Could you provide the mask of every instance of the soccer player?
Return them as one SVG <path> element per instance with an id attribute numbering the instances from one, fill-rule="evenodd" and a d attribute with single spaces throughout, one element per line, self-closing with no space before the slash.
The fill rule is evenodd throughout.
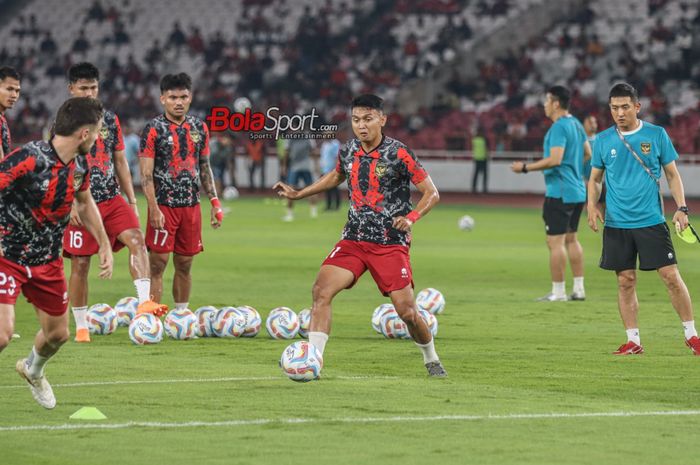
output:
<path id="1" fill-rule="evenodd" d="M 384 135 L 382 131 L 387 119 L 383 111 L 383 100 L 375 95 L 364 94 L 355 98 L 351 105 L 351 123 L 356 138 L 346 143 L 339 153 L 335 170 L 325 175 L 311 185 L 299 190 L 279 181 L 274 188 L 280 196 L 293 200 L 305 198 L 338 186 L 347 179 L 351 204 L 341 241 L 336 244 L 323 263 L 312 289 L 313 301 L 309 340 L 323 355 L 331 327 L 331 306 L 333 298 L 344 289 L 351 288 L 368 268 L 381 293 L 390 297 L 398 313 L 423 355 L 424 362 L 430 376 L 439 377 L 447 376 L 435 350 L 433 338 L 426 324 L 419 314 L 415 303 L 409 253 L 412 226 L 439 201 L 439 194 L 430 177 L 410 150 L 400 142 Z M 414 184 L 422 196 L 415 209 L 411 207 L 409 183 Z"/>
<path id="2" fill-rule="evenodd" d="M 543 216 L 550 255 L 550 271 L 552 279 L 552 292 L 537 301 L 552 301 L 585 300 L 583 248 L 578 240 L 577 231 L 580 218 L 586 198 L 586 190 L 582 174 L 584 158 L 589 158 L 591 150 L 581 123 L 569 113 L 570 92 L 567 88 L 558 85 L 549 88 L 545 95 L 544 107 L 545 115 L 553 122 L 544 139 L 544 157 L 534 163 L 514 162 L 511 166 L 512 171 L 519 173 L 526 173 L 530 171 L 543 171 L 546 188 Z M 573 274 L 573 293 L 567 298 L 565 278 L 567 255 Z"/>
<path id="3" fill-rule="evenodd" d="M 663 214 L 659 180 L 663 171 L 677 207 L 672 220 L 676 228 L 681 231 L 688 227 L 688 209 L 686 205 L 682 180 L 675 161 L 679 157 L 664 128 L 637 119 L 641 107 L 636 89 L 628 83 L 617 83 L 609 91 L 609 105 L 615 125 L 598 134 L 593 151 L 592 170 L 588 188 L 588 224 L 594 231 L 598 232 L 598 220 L 603 221 L 603 216 L 597 204 L 603 178 L 607 186 L 601 268 L 615 271 L 617 276 L 619 312 L 627 334 L 627 342 L 619 347 L 615 355 L 643 354 L 638 325 L 639 304 L 636 293 L 636 268 L 638 258 L 640 271 L 656 270 L 666 287 L 672 304 L 682 322 L 686 344 L 695 355 L 700 355 L 700 343 L 695 326 L 690 295 L 677 267 L 676 255 Z"/>
<path id="4" fill-rule="evenodd" d="M 64 230 L 68 222 L 74 198 L 83 224 L 99 244 L 100 277 L 106 279 L 112 276 L 112 254 L 110 243 L 89 190 L 89 172 L 84 156 L 89 152 L 101 129 L 103 110 L 99 101 L 91 98 L 72 98 L 65 102 L 58 111 L 55 121 L 55 134 L 49 142 L 39 141 L 31 142 L 7 156 L 0 163 L 0 350 L 8 346 L 14 323 L 14 307 L 20 291 L 35 308 L 40 327 L 29 356 L 16 362 L 16 370 L 27 382 L 35 400 L 46 409 L 55 408 L 56 401 L 51 387 L 44 375 L 44 367 L 49 360 L 69 338 L 68 320 L 66 316 L 68 298 L 61 255 L 61 247 Z"/>
<path id="5" fill-rule="evenodd" d="M 221 225 L 223 214 L 217 195 L 209 157 L 209 133 L 206 125 L 201 119 L 187 114 L 192 98 L 192 80 L 186 73 L 164 75 L 160 83 L 161 96 L 160 100 L 165 112 L 150 121 L 143 130 L 139 155 L 142 175 L 142 187 L 148 202 L 148 222 L 146 234 L 146 244 L 150 252 L 152 290 L 155 300 L 160 301 L 163 290 L 162 277 L 172 252 L 175 271 L 173 286 L 173 295 L 176 308 L 188 308 L 191 287 L 191 268 L 194 256 L 203 250 L 201 235 L 201 214 L 199 196 L 200 184 L 211 203 L 210 225 L 216 229 Z"/>
<path id="6" fill-rule="evenodd" d="M 150 301 L 150 266 L 142 232 L 139 224 L 137 202 L 125 153 L 120 122 L 115 113 L 105 109 L 102 124 L 97 140 L 86 157 L 90 176 L 90 190 L 98 208 L 114 253 L 127 246 L 130 256 L 129 264 L 139 303 L 139 312 L 164 313 L 168 309 Z M 88 277 L 92 255 L 98 253 L 98 244 L 94 237 L 84 228 L 76 207 L 71 212 L 70 222 L 63 237 L 64 256 L 71 259 L 71 272 L 69 280 L 69 296 L 76 327 L 75 341 L 83 343 L 91 341 L 86 319 L 88 307 Z M 88 97 L 97 98 L 99 91 L 99 71 L 94 65 L 84 62 L 72 65 L 68 72 L 68 90 L 73 97 Z M 121 190 L 126 194 L 128 205 L 121 194 Z"/>
<path id="7" fill-rule="evenodd" d="M 11 67 L 4 66 L 0 68 L 0 161 L 11 152 L 11 135 L 7 121 L 5 117 L 5 113 L 8 109 L 12 108 L 19 98 L 21 88 L 20 83 L 20 75 L 15 69 Z"/>

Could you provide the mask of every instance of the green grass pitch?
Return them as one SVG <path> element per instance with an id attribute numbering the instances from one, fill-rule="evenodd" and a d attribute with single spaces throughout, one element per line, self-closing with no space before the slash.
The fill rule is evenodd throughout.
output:
<path id="1" fill-rule="evenodd" d="M 326 349 L 323 380 L 302 385 L 287 380 L 276 364 L 287 341 L 272 341 L 263 330 L 256 339 L 205 339 L 165 342 L 147 348 L 132 345 L 124 328 L 84 346 L 69 341 L 47 367 L 47 376 L 54 386 L 59 405 L 51 412 L 38 406 L 13 369 L 15 361 L 29 352 L 37 325 L 34 313 L 22 298 L 17 308 L 17 331 L 22 334 L 0 356 L 0 464 L 335 464 L 653 464 L 700 463 L 697 432 L 700 428 L 700 360 L 684 346 L 682 328 L 656 272 L 639 273 L 640 330 L 646 354 L 619 359 L 609 354 L 625 339 L 617 311 L 614 274 L 597 269 L 601 237 L 589 231 L 582 217 L 580 236 L 585 249 L 587 298 L 586 302 L 534 303 L 551 288 L 543 229 L 539 210 L 443 205 L 415 225 L 412 258 L 416 288 L 435 287 L 444 293 L 448 305 L 440 317 L 436 346 L 450 377 L 445 380 L 428 379 L 419 352 L 410 341 L 385 340 L 370 329 L 371 310 L 385 301 L 367 273 L 354 289 L 341 293 L 335 303 L 332 335 Z M 298 310 L 310 304 L 310 289 L 321 261 L 339 238 L 346 212 L 324 213 L 316 220 L 309 219 L 307 202 L 297 203 L 295 223 L 281 223 L 283 208 L 276 202 L 254 199 L 226 203 L 232 210 L 220 231 L 204 230 L 205 252 L 194 260 L 192 306 L 250 304 L 265 318 L 271 308 L 282 305 Z M 135 294 L 126 268 L 127 254 L 119 252 L 112 281 L 90 280 L 91 302 L 115 303 L 121 297 Z M 700 312 L 700 247 L 676 242 L 681 271 Z M 67 418 L 82 406 L 97 406 L 109 419 L 84 423 Z M 473 215 L 477 225 L 473 232 L 458 231 L 457 220 L 463 214 Z M 167 269 L 165 302 L 169 304 L 172 267 Z"/>

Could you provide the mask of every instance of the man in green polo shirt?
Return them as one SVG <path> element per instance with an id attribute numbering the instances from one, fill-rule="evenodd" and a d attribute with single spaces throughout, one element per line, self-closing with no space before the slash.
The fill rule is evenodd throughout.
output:
<path id="1" fill-rule="evenodd" d="M 482 193 L 487 193 L 488 189 L 488 153 L 487 142 L 484 136 L 481 128 L 478 128 L 474 134 L 471 141 L 472 155 L 474 162 L 474 170 L 472 182 L 472 193 L 477 193 L 477 183 L 480 173 L 482 176 Z"/>

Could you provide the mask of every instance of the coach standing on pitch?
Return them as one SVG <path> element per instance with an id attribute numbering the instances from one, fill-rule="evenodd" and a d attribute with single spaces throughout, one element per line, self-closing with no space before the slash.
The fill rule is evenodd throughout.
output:
<path id="1" fill-rule="evenodd" d="M 570 300 L 585 300 L 583 249 L 577 237 L 577 229 L 586 198 L 586 190 L 583 178 L 583 159 L 590 157 L 591 150 L 581 123 L 569 113 L 570 92 L 566 87 L 556 85 L 548 89 L 545 95 L 544 107 L 545 115 L 554 122 L 544 138 L 544 158 L 533 163 L 515 162 L 510 166 L 515 173 L 543 170 L 546 188 L 543 216 L 550 255 L 550 269 L 552 280 L 552 292 L 538 301 L 565 301 L 569 299 L 566 294 L 565 277 L 567 254 L 573 275 L 573 291 Z"/>
<path id="2" fill-rule="evenodd" d="M 672 305 L 682 320 L 686 343 L 696 355 L 700 355 L 700 344 L 695 327 L 691 299 L 687 288 L 679 273 L 674 249 L 663 214 L 659 183 L 662 168 L 678 208 L 673 217 L 674 226 L 681 231 L 688 227 L 688 210 L 685 200 L 683 184 L 675 162 L 678 155 L 666 131 L 661 127 L 639 120 L 637 115 L 641 107 L 636 89 L 627 83 L 618 83 L 609 92 L 609 105 L 615 125 L 600 133 L 594 146 L 591 175 L 588 187 L 588 224 L 597 233 L 599 220 L 604 221 L 597 204 L 604 172 L 607 189 L 601 268 L 615 271 L 617 275 L 619 311 L 629 339 L 615 351 L 615 355 L 643 354 L 638 327 L 638 302 L 636 292 L 636 263 L 639 256 L 639 270 L 657 270 L 669 293 Z"/>

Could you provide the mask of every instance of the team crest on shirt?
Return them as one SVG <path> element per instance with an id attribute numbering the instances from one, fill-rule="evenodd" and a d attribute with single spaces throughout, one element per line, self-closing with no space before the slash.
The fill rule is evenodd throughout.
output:
<path id="1" fill-rule="evenodd" d="M 102 127 L 100 130 L 100 137 L 104 140 L 106 140 L 109 136 L 109 128 L 106 126 L 102 126 Z"/>
<path id="2" fill-rule="evenodd" d="M 647 142 L 642 142 L 640 148 L 641 146 L 641 152 L 645 155 L 646 155 L 650 154 L 651 150 L 651 143 Z"/>
<path id="3" fill-rule="evenodd" d="M 193 130 L 192 132 L 191 130 L 190 136 L 193 142 L 193 143 L 197 144 L 201 140 L 201 136 L 199 132 L 195 130 Z"/>
<path id="4" fill-rule="evenodd" d="M 379 178 L 383 177 L 386 173 L 388 168 L 387 165 L 378 163 L 375 168 L 375 175 Z"/>
<path id="5" fill-rule="evenodd" d="M 84 175 L 81 173 L 75 173 L 73 180 L 73 186 L 74 190 L 78 190 L 82 184 L 83 182 Z"/>

